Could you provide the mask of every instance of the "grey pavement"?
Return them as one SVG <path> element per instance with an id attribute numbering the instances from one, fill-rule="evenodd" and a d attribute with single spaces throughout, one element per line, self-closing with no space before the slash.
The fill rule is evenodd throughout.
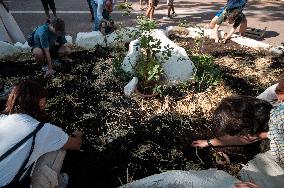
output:
<path id="1" fill-rule="evenodd" d="M 164 20 L 163 17 L 166 16 L 167 10 L 166 0 L 161 0 L 155 11 L 155 18 L 158 23 L 160 28 L 164 28 L 170 25 L 178 25 L 179 20 L 187 20 L 188 23 L 205 25 L 210 22 L 216 12 L 225 4 L 226 0 L 175 0 L 175 7 L 178 17 L 172 20 Z M 248 26 L 263 29 L 267 26 L 267 31 L 265 37 L 261 40 L 272 45 L 281 45 L 281 42 L 284 42 L 284 1 L 274 1 L 276 2 L 259 3 L 249 2 L 244 11 L 248 20 Z M 71 0 L 65 1 L 59 0 L 55 0 L 58 16 L 65 20 L 67 33 L 75 37 L 78 32 L 86 32 L 91 31 L 92 24 L 88 7 L 86 0 Z M 12 13 L 25 35 L 28 35 L 36 26 L 45 22 L 45 17 L 40 0 L 4 0 L 10 9 Z M 130 26 L 135 25 L 135 19 L 138 14 L 144 13 L 145 12 L 140 10 L 139 0 L 131 0 L 134 9 L 129 16 L 122 16 L 122 12 L 115 10 L 113 13 L 113 17 L 116 22 L 120 22 L 126 26 Z M 224 26 L 223 29 L 228 30 L 231 26 Z"/>

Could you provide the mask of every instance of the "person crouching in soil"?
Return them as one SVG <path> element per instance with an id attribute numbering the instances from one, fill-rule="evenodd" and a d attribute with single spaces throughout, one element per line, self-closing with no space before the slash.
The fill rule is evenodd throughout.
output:
<path id="1" fill-rule="evenodd" d="M 219 11 L 211 21 L 209 25 L 209 28 L 213 29 L 215 42 L 218 43 L 219 41 L 218 30 L 223 22 L 226 21 L 230 24 L 233 24 L 233 28 L 231 29 L 227 35 L 225 35 L 223 41 L 222 39 L 222 43 L 226 43 L 231 37 L 235 32 L 240 25 L 239 32 L 240 36 L 244 36 L 247 26 L 247 21 L 246 17 L 243 13 L 243 10 L 247 2 L 247 0 L 228 0 L 226 5 Z"/>
<path id="2" fill-rule="evenodd" d="M 29 44 L 32 48 L 32 54 L 34 55 L 36 62 L 37 62 L 43 65 L 47 64 L 47 66 L 43 66 L 43 71 L 45 71 L 44 77 L 48 77 L 55 73 L 53 69 L 53 64 L 60 63 L 68 60 L 67 56 L 71 54 L 70 48 L 66 46 L 67 42 L 65 36 L 65 24 L 63 20 L 59 18 L 56 18 L 51 21 L 50 25 L 49 23 L 37 27 L 35 31 L 34 30 L 28 39 Z"/>
<path id="3" fill-rule="evenodd" d="M 52 124 L 47 122 L 47 115 L 45 111 L 47 91 L 36 82 L 30 80 L 26 80 L 15 86 L 12 90 L 8 98 L 5 111 L 7 115 L 0 115 L 0 136 L 1 140 L 0 145 L 0 187 L 30 188 L 30 184 L 34 188 L 45 187 L 43 188 L 65 187 L 68 182 L 68 178 L 67 174 L 60 174 L 61 167 L 65 156 L 66 150 L 79 150 L 82 142 L 82 132 L 78 131 L 74 132 L 72 137 L 67 135 L 62 129 Z"/>
<path id="4" fill-rule="evenodd" d="M 282 168 L 284 168 L 284 102 L 284 87 L 278 85 L 275 90 L 278 99 L 280 103 L 275 107 L 266 101 L 252 97 L 246 96 L 234 96 L 223 99 L 213 114 L 213 123 L 216 127 L 216 131 L 218 138 L 216 138 L 205 140 L 199 140 L 193 141 L 191 145 L 194 147 L 204 148 L 205 147 L 243 145 L 249 144 L 263 139 L 270 138 L 270 150 L 266 153 L 274 158 L 272 159 Z"/>

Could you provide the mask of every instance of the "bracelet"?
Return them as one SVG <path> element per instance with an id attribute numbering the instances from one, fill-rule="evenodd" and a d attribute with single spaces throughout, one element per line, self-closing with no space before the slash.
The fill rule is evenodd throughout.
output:
<path id="1" fill-rule="evenodd" d="M 210 139 L 207 140 L 208 146 L 213 147 L 212 142 L 211 144 Z"/>

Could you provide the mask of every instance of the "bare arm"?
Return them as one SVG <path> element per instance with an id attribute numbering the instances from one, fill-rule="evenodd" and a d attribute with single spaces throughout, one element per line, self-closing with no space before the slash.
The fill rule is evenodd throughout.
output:
<path id="1" fill-rule="evenodd" d="M 221 25 L 216 24 L 213 30 L 213 36 L 215 40 L 215 43 L 218 43 L 219 41 L 218 30 L 220 26 Z"/>
<path id="2" fill-rule="evenodd" d="M 234 136 L 226 135 L 219 138 L 214 138 L 209 140 L 212 145 L 215 146 L 225 146 L 242 145 L 246 145 L 255 142 L 259 140 L 259 138 L 263 139 L 267 138 L 267 132 L 261 133 L 261 136 L 258 137 L 254 136 L 248 136 L 250 135 L 244 136 Z M 196 147 L 202 147 L 200 148 L 208 147 L 208 140 L 197 140 L 192 142 L 191 146 Z"/>
<path id="3" fill-rule="evenodd" d="M 48 66 L 49 69 L 52 69 L 52 65 L 50 53 L 49 48 L 45 48 L 44 51 L 46 59 Z"/>
<path id="4" fill-rule="evenodd" d="M 70 136 L 67 141 L 65 145 L 63 147 L 64 149 L 71 150 L 79 150 L 81 146 L 82 142 L 82 135 L 83 135 L 81 131 L 78 131 L 74 133 L 73 134 L 74 137 L 72 137 Z"/>
<path id="5" fill-rule="evenodd" d="M 231 37 L 235 32 L 237 29 L 238 28 L 232 28 L 228 34 L 222 41 L 224 43 L 226 43 Z"/>

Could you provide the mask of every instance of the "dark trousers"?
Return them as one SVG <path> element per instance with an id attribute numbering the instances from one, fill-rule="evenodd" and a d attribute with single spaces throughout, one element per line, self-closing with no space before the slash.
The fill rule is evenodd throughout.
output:
<path id="1" fill-rule="evenodd" d="M 44 8 L 44 10 L 49 11 L 49 7 L 51 10 L 56 10 L 56 9 L 55 5 L 54 0 L 41 0 L 42 4 Z"/>
<path id="2" fill-rule="evenodd" d="M 92 8 L 91 0 L 87 0 L 88 4 L 92 17 L 92 19 L 94 19 L 93 6 Z"/>

